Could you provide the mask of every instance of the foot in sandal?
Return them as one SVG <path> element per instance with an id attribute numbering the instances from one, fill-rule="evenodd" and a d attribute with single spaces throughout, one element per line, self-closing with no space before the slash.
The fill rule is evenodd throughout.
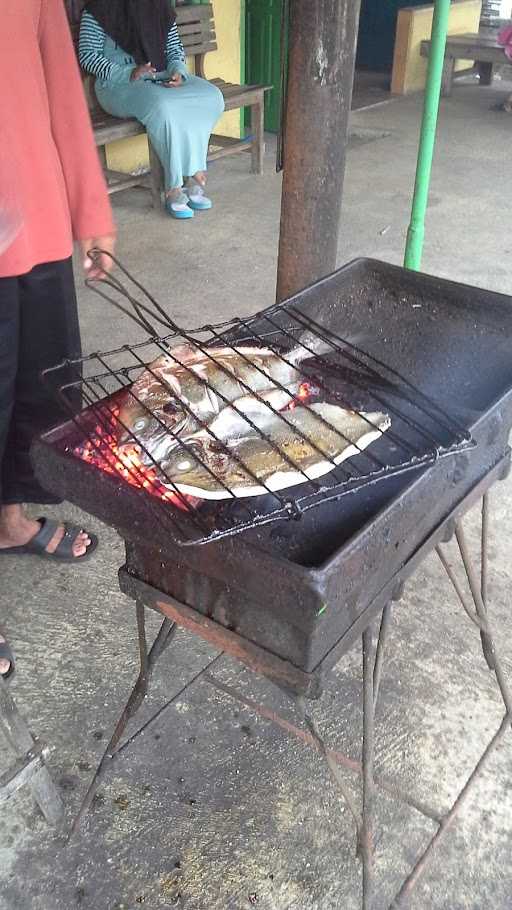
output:
<path id="1" fill-rule="evenodd" d="M 15 667 L 15 662 L 13 653 L 5 637 L 0 633 L 0 674 L 6 682 L 14 675 Z"/>
<path id="2" fill-rule="evenodd" d="M 166 195 L 166 211 L 174 218 L 180 220 L 188 219 L 192 218 L 194 214 L 188 204 L 189 200 L 188 196 L 183 191 L 181 187 L 170 191 Z"/>
<path id="3" fill-rule="evenodd" d="M 206 177 L 205 173 L 199 173 L 187 181 L 185 190 L 188 197 L 188 204 L 191 209 L 198 211 L 205 211 L 211 209 L 213 204 L 211 199 L 205 195 Z"/>
<path id="4" fill-rule="evenodd" d="M 0 555 L 26 555 L 31 554 L 62 561 L 78 561 L 91 555 L 97 545 L 97 537 L 73 525 L 66 523 L 59 523 L 47 518 L 30 519 L 19 504 L 1 507 L 0 514 Z"/>

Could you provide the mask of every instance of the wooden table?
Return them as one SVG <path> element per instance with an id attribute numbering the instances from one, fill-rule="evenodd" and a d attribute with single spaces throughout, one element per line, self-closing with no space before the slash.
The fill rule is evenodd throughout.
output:
<path id="1" fill-rule="evenodd" d="M 480 85 L 491 85 L 493 77 L 493 66 L 498 65 L 512 65 L 511 61 L 506 57 L 503 47 L 497 43 L 497 29 L 483 29 L 478 33 L 470 33 L 459 35 L 448 36 L 446 46 L 442 84 L 442 95 L 447 97 L 451 94 L 455 72 L 455 64 L 457 60 L 470 60 L 475 61 L 475 66 L 480 78 Z M 430 53 L 430 40 L 424 40 L 421 45 L 421 56 L 428 57 Z"/>

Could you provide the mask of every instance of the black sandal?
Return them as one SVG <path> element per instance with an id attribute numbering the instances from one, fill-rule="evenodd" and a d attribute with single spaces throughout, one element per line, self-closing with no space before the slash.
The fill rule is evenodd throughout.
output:
<path id="1" fill-rule="evenodd" d="M 82 529 L 67 522 L 62 523 L 48 518 L 42 517 L 37 519 L 40 525 L 40 529 L 28 543 L 24 545 L 0 549 L 0 555 L 36 555 L 42 558 L 62 562 L 72 562 L 77 563 L 89 558 L 96 549 L 98 544 L 98 538 L 94 535 L 87 532 L 91 542 L 82 556 L 73 555 L 73 547 Z M 53 553 L 47 552 L 46 548 L 58 530 L 62 525 L 65 530 L 61 540 Z"/>
<path id="2" fill-rule="evenodd" d="M 8 681 L 15 675 L 15 661 L 13 653 L 6 639 L 2 642 L 0 642 L 0 660 L 4 660 L 9 661 L 9 669 L 4 673 L 0 673 L 0 675 L 6 683 Z M 0 637 L 5 638 L 2 632 Z"/>

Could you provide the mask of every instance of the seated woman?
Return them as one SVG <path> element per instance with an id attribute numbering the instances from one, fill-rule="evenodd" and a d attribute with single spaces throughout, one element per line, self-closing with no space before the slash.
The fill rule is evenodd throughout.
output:
<path id="1" fill-rule="evenodd" d="M 111 115 L 122 118 L 134 117 L 143 123 L 165 171 L 166 207 L 169 214 L 178 219 L 191 218 L 196 210 L 210 209 L 212 204 L 204 193 L 208 145 L 212 129 L 224 109 L 223 96 L 217 88 L 205 80 L 189 74 L 185 65 L 185 55 L 176 24 L 176 16 L 168 0 L 88 0 L 82 15 L 79 46 L 80 65 L 96 78 L 95 89 L 99 104 Z"/>

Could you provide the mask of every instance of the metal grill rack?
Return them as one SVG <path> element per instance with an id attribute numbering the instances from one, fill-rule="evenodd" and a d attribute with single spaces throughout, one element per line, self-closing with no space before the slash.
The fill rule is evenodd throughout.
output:
<path id="1" fill-rule="evenodd" d="M 200 544 L 278 520 L 299 519 L 305 511 L 338 499 L 365 484 L 426 466 L 472 444 L 469 432 L 419 388 L 350 341 L 337 335 L 329 325 L 293 307 L 293 302 L 273 307 L 246 319 L 240 317 L 190 330 L 177 326 L 144 287 L 116 260 L 125 282 L 111 275 L 90 283 L 94 290 L 132 319 L 149 337 L 146 341 L 64 363 L 45 372 L 43 379 L 50 384 L 71 416 L 75 431 L 66 442 L 66 451 L 138 489 L 145 508 L 150 508 L 179 544 Z M 263 440 L 269 452 L 295 476 L 294 486 L 273 490 L 236 451 L 231 439 L 221 438 L 176 391 L 152 365 L 161 355 L 215 399 L 219 410 L 230 407 L 258 444 Z M 236 354 L 243 367 L 268 380 L 268 387 L 289 394 L 289 407 L 279 411 L 245 379 L 236 377 L 241 397 L 249 394 L 276 423 L 329 464 L 325 475 L 312 479 L 293 455 L 222 390 L 222 378 L 234 378 L 219 354 L 220 349 Z M 169 448 L 177 446 L 214 480 L 224 498 L 214 501 L 185 494 L 160 457 L 154 457 L 146 442 L 123 421 L 119 410 L 127 400 L 138 405 L 161 433 L 168 434 Z M 367 415 L 377 412 L 389 415 L 390 428 L 366 449 L 352 442 L 311 406 L 321 401 L 355 412 L 371 434 L 380 430 Z M 133 383 L 145 370 L 169 392 L 169 402 L 194 424 L 195 435 L 184 436 L 169 427 L 161 410 L 152 407 L 134 392 Z M 336 435 L 342 447 L 350 443 L 354 456 L 338 465 L 322 445 L 322 432 Z M 257 487 L 259 495 L 241 498 L 221 467 L 228 460 L 248 485 Z M 263 348 L 275 355 L 275 378 L 248 356 L 248 348 Z M 297 404 L 309 412 L 309 430 L 291 422 L 292 410 Z M 287 371 L 294 376 L 293 388 L 306 389 L 307 400 L 296 396 L 278 377 Z M 184 344 L 199 357 L 205 369 L 199 373 L 182 355 Z M 119 442 L 121 438 L 140 454 L 140 459 L 120 457 Z M 77 415 L 77 401 L 80 397 L 86 409 Z M 208 377 L 208 370 L 215 370 L 216 381 Z M 205 445 L 197 445 L 197 431 Z"/>

